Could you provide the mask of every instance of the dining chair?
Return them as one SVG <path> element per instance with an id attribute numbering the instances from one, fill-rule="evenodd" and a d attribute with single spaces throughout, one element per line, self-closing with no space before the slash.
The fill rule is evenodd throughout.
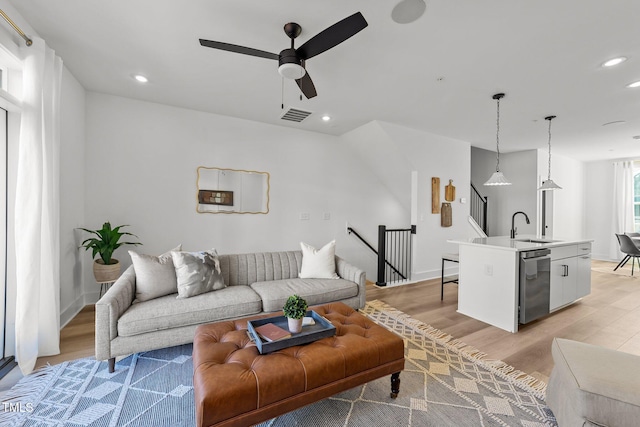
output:
<path id="1" fill-rule="evenodd" d="M 619 268 L 624 266 L 630 258 L 632 261 L 632 271 L 631 275 L 633 276 L 634 270 L 634 266 L 637 259 L 640 258 L 640 248 L 638 248 L 630 236 L 626 234 L 616 234 L 620 247 L 620 251 L 626 255 L 614 269 L 615 272 Z M 638 262 L 640 268 L 640 259 Z"/>
<path id="2" fill-rule="evenodd" d="M 627 236 L 631 237 L 631 238 L 633 242 L 636 246 L 640 247 L 640 233 L 636 232 L 629 232 L 624 234 L 628 235 Z"/>

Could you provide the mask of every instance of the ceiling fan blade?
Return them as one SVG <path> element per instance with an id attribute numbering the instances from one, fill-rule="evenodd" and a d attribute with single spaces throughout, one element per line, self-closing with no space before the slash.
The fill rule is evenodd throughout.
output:
<path id="1" fill-rule="evenodd" d="M 303 77 L 299 79 L 296 79 L 296 83 L 297 83 L 301 91 L 305 96 L 308 99 L 315 97 L 317 93 L 313 82 L 307 71 Z"/>
<path id="2" fill-rule="evenodd" d="M 199 39 L 201 45 L 206 47 L 223 50 L 231 52 L 260 57 L 268 59 L 279 60 L 279 56 L 280 55 L 260 50 L 247 47 L 230 44 L 222 42 L 211 41 L 209 40 Z"/>
<path id="3" fill-rule="evenodd" d="M 327 28 L 313 37 L 302 45 L 296 50 L 298 57 L 304 60 L 309 59 L 334 47 L 356 34 L 368 26 L 367 22 L 361 13 L 358 12 L 346 18 Z"/>

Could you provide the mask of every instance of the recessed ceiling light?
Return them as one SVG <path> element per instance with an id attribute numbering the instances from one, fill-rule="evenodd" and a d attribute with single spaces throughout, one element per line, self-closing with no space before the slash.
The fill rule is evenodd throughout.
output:
<path id="1" fill-rule="evenodd" d="M 636 82 L 631 83 L 626 86 L 629 88 L 635 88 L 640 87 L 640 81 L 636 81 Z"/>
<path id="2" fill-rule="evenodd" d="M 138 74 L 133 76 L 135 80 L 141 83 L 146 83 L 148 82 L 148 78 L 142 75 Z"/>
<path id="3" fill-rule="evenodd" d="M 632 139 L 640 140 L 640 135 L 636 135 L 632 137 L 634 138 Z"/>
<path id="4" fill-rule="evenodd" d="M 322 118 L 322 120 L 326 122 L 331 120 L 331 117 L 328 115 L 323 115 Z"/>
<path id="5" fill-rule="evenodd" d="M 626 57 L 623 56 L 619 57 L 613 58 L 607 61 L 602 64 L 602 67 L 611 67 L 619 64 L 626 61 L 627 59 Z"/>

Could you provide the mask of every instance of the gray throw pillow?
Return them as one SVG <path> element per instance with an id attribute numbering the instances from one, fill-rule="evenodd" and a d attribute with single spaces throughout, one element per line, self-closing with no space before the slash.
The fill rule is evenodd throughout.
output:
<path id="1" fill-rule="evenodd" d="M 141 302 L 171 294 L 177 292 L 177 283 L 175 270 L 172 257 L 170 251 L 159 256 L 143 255 L 131 250 L 129 251 L 136 275 L 136 301 Z M 175 248 L 171 251 L 177 251 L 181 250 L 181 244 Z"/>
<path id="2" fill-rule="evenodd" d="M 215 249 L 201 252 L 185 252 L 171 251 L 177 279 L 178 294 L 177 298 L 186 298 L 212 291 L 221 289 L 226 286 L 221 274 L 220 265 Z"/>

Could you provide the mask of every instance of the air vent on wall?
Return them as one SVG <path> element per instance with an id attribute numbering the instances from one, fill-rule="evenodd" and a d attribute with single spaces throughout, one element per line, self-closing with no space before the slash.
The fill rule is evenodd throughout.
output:
<path id="1" fill-rule="evenodd" d="M 293 108 L 289 107 L 283 114 L 280 118 L 284 120 L 296 122 L 301 122 L 313 113 L 312 112 Z"/>

